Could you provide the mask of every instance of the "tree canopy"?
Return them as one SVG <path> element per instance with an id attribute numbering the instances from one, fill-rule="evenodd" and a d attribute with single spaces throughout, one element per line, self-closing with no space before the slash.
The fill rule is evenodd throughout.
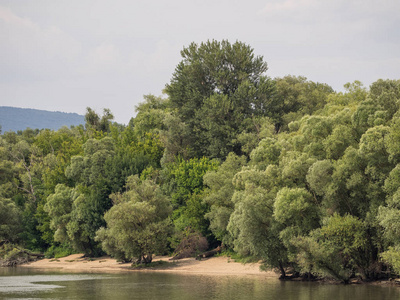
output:
<path id="1" fill-rule="evenodd" d="M 336 92 L 327 84 L 309 81 L 303 76 L 267 77 L 267 63 L 244 43 L 212 40 L 200 44 L 192 43 L 181 51 L 182 58 L 165 89 L 165 97 L 145 96 L 128 125 L 113 123 L 112 113 L 106 109 L 101 117 L 88 107 L 85 126 L 63 128 L 57 131 L 28 129 L 18 132 L 4 132 L 0 137 L 0 243 L 18 243 L 31 250 L 45 251 L 49 257 L 80 251 L 91 257 L 107 253 L 123 261 L 150 262 L 154 254 L 183 253 L 183 249 L 200 249 L 222 245 L 228 250 L 263 261 L 265 268 L 278 268 L 283 277 L 290 274 L 308 277 L 324 276 L 347 282 L 354 277 L 371 280 L 400 274 L 400 80 L 377 80 L 368 88 L 357 81 L 346 84 L 344 92 Z"/>
<path id="2" fill-rule="evenodd" d="M 238 41 L 232 44 L 225 40 L 219 42 L 214 40 L 199 44 L 193 43 L 181 51 L 182 60 L 176 68 L 170 83 L 166 86 L 165 90 L 169 98 L 171 108 L 180 121 L 188 126 L 190 145 L 194 155 L 199 156 L 204 155 L 212 157 L 223 158 L 230 152 L 241 153 L 241 144 L 236 137 L 241 132 L 254 130 L 253 125 L 255 118 L 273 116 L 277 113 L 274 94 L 274 84 L 272 80 L 264 75 L 268 67 L 261 56 L 255 56 L 252 47 Z"/>

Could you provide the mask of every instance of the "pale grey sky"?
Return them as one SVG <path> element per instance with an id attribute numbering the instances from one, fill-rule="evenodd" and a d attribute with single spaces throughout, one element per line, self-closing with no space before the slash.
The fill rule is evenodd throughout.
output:
<path id="1" fill-rule="evenodd" d="M 263 56 L 269 67 L 267 75 L 271 77 L 280 77 L 288 74 L 304 76 L 311 80 L 329 84 L 336 90 L 342 90 L 344 83 L 359 80 L 368 86 L 379 78 L 400 79 L 400 0 L 249 0 L 245 1 L 229 0 L 106 0 L 0 0 L 0 106 L 14 106 L 84 114 L 87 105 L 102 114 L 102 108 L 110 108 L 117 122 L 126 123 L 135 115 L 134 106 L 143 100 L 145 94 L 161 95 L 180 59 L 180 50 L 194 41 L 198 43 L 211 39 L 227 39 L 231 42 L 242 41 L 254 48 L 256 54 Z"/>

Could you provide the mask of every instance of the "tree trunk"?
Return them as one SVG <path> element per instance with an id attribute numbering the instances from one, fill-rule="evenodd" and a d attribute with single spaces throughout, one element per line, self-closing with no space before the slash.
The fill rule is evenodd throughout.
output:
<path id="1" fill-rule="evenodd" d="M 281 261 L 280 263 L 279 261 L 279 269 L 281 273 L 280 279 L 285 279 L 286 277 L 286 273 L 284 268 Z"/>
<path id="2" fill-rule="evenodd" d="M 142 254 L 138 259 L 136 262 L 136 264 L 147 264 L 152 262 L 152 254 L 147 254 L 149 255 Z"/>

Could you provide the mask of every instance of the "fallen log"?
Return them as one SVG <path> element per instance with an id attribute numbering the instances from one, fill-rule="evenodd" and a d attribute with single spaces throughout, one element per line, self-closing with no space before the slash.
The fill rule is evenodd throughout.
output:
<path id="1" fill-rule="evenodd" d="M 198 260 L 203 259 L 201 258 L 206 258 L 211 257 L 221 252 L 221 246 L 218 246 L 218 247 L 214 249 L 203 253 L 198 255 L 196 258 Z"/>

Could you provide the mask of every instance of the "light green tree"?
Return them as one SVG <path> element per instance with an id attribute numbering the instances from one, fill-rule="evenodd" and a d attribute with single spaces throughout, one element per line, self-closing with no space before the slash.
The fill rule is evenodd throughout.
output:
<path id="1" fill-rule="evenodd" d="M 62 184 L 58 184 L 55 189 L 55 193 L 50 195 L 47 199 L 44 209 L 48 214 L 50 218 L 50 226 L 54 232 L 54 240 L 62 244 L 71 245 L 74 250 L 78 252 L 82 252 L 87 256 L 93 256 L 99 253 L 94 240 L 94 235 L 95 231 L 99 226 L 94 219 L 98 219 L 98 213 L 91 200 L 77 189 L 68 187 Z"/>
<path id="2" fill-rule="evenodd" d="M 322 227 L 312 231 L 308 237 L 297 237 L 292 240 L 298 251 L 296 261 L 303 270 L 319 275 L 329 276 L 347 283 L 352 275 L 357 272 L 365 279 L 374 278 L 373 269 L 369 268 L 371 261 L 371 249 L 369 249 L 370 242 L 368 238 L 366 225 L 359 219 L 350 215 L 340 216 L 337 213 L 323 221 Z"/>
<path id="3" fill-rule="evenodd" d="M 396 273 L 400 275 L 400 258 L 399 254 L 400 244 L 400 176 L 400 165 L 397 165 L 391 172 L 385 182 L 385 191 L 387 192 L 388 196 L 386 200 L 386 205 L 380 206 L 377 216 L 377 219 L 380 225 L 383 229 L 383 237 L 388 246 L 381 254 L 382 259 L 391 266 Z"/>
<path id="4" fill-rule="evenodd" d="M 125 192 L 110 195 L 115 205 L 104 215 L 107 227 L 103 227 L 98 230 L 96 239 L 101 242 L 103 249 L 109 254 L 124 261 L 131 261 L 136 258 L 138 263 L 150 263 L 154 253 L 162 254 L 166 250 L 167 244 L 167 240 L 171 233 L 172 228 L 172 224 L 169 218 L 171 211 L 171 207 L 169 199 L 163 195 L 160 189 L 155 183 L 150 180 L 141 181 L 137 176 L 130 176 L 127 181 Z"/>
<path id="5" fill-rule="evenodd" d="M 208 171 L 203 177 L 204 183 L 208 188 L 205 193 L 204 200 L 210 207 L 210 211 L 205 216 L 210 222 L 210 229 L 216 238 L 227 246 L 232 245 L 232 238 L 230 234 L 227 230 L 227 227 L 229 220 L 234 208 L 234 203 L 232 202 L 232 198 L 234 191 L 234 186 L 232 182 L 234 175 L 241 170 L 242 167 L 246 165 L 246 158 L 243 156 L 240 157 L 231 152 L 226 159 L 217 170 Z"/>
<path id="6" fill-rule="evenodd" d="M 276 86 L 276 97 L 280 100 L 278 101 L 279 109 L 278 121 L 276 127 L 277 131 L 282 130 L 286 130 L 289 123 L 300 119 L 305 115 L 310 115 L 314 112 L 323 108 L 327 101 L 329 96 L 333 94 L 333 89 L 327 84 L 313 82 L 302 76 L 293 76 L 289 75 L 282 78 L 276 78 L 274 79 Z"/>
<path id="7" fill-rule="evenodd" d="M 273 216 L 276 221 L 281 224 L 281 230 L 279 234 L 281 240 L 288 250 L 289 258 L 293 260 L 297 252 L 297 248 L 293 247 L 292 240 L 299 236 L 308 235 L 310 231 L 319 227 L 320 216 L 321 214 L 318 206 L 311 194 L 303 188 L 288 188 L 284 187 L 277 194 L 274 203 L 274 209 Z"/>

